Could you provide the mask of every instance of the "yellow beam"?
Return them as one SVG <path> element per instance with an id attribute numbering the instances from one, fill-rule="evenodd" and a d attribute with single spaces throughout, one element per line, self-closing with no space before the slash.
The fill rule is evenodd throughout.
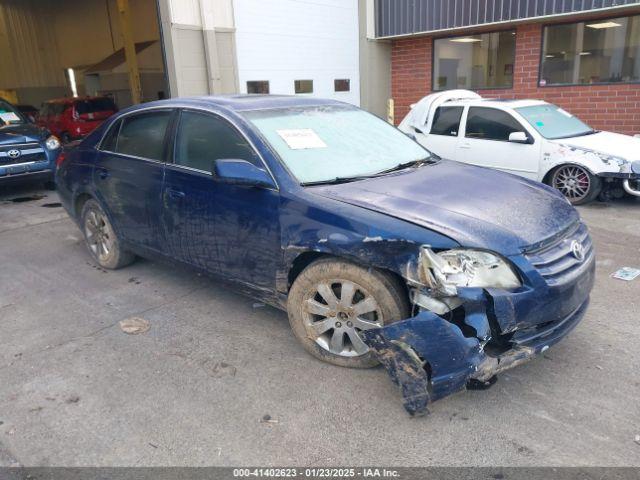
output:
<path id="1" fill-rule="evenodd" d="M 117 4 L 120 23 L 124 46 L 125 55 L 129 76 L 129 82 L 131 93 L 132 103 L 137 104 L 141 102 L 142 92 L 136 51 L 131 28 L 131 16 L 128 0 L 117 0 Z"/>

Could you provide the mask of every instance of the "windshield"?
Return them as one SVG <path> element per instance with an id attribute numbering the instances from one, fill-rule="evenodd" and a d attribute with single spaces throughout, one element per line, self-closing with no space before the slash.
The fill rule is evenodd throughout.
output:
<path id="1" fill-rule="evenodd" d="M 25 123 L 25 120 L 21 113 L 14 107 L 6 101 L 0 100 L 0 128 L 7 125 L 20 124 Z"/>
<path id="2" fill-rule="evenodd" d="M 539 105 L 519 108 L 514 109 L 521 115 L 544 137 L 548 139 L 556 139 L 574 137 L 589 134 L 594 132 L 594 130 L 574 116 L 557 106 L 550 104 Z"/>
<path id="3" fill-rule="evenodd" d="M 75 109 L 79 115 L 92 113 L 97 112 L 111 111 L 115 111 L 116 109 L 114 102 L 109 98 L 96 98 L 94 99 L 82 100 L 78 100 L 75 104 Z"/>
<path id="4" fill-rule="evenodd" d="M 338 106 L 316 106 L 271 110 L 251 111 L 244 114 L 259 130 L 278 154 L 291 173 L 303 184 L 330 181 L 337 178 L 352 178 L 372 175 L 401 165 L 430 157 L 429 152 L 395 128 L 375 116 L 355 108 Z"/>

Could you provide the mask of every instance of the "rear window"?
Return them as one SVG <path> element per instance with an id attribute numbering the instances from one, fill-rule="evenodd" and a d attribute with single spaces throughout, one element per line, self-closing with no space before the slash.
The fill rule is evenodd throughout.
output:
<path id="1" fill-rule="evenodd" d="M 439 107 L 435 113 L 430 133 L 435 135 L 454 136 L 458 136 L 460 121 L 463 111 L 463 107 Z"/>
<path id="2" fill-rule="evenodd" d="M 159 111 L 161 112 L 146 113 L 130 116 L 125 118 L 117 139 L 116 152 L 137 157 L 154 160 L 162 161 L 164 146 L 164 140 L 171 113 L 170 111 Z"/>
<path id="3" fill-rule="evenodd" d="M 116 111 L 117 109 L 112 99 L 108 98 L 99 98 L 95 99 L 81 100 L 75 102 L 75 108 L 78 114 L 82 115 L 83 114 L 108 111 Z"/>

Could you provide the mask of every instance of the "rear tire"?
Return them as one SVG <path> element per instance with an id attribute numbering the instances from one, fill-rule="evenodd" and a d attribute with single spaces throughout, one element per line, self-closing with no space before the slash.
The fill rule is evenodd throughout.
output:
<path id="1" fill-rule="evenodd" d="M 83 206 L 81 213 L 81 225 L 87 247 L 92 258 L 102 267 L 108 269 L 119 269 L 132 263 L 135 258 L 134 254 L 122 248 L 119 240 L 107 216 L 98 203 L 93 199 L 89 199 Z"/>
<path id="2" fill-rule="evenodd" d="M 592 174 L 586 168 L 573 164 L 568 164 L 557 167 L 552 173 L 549 179 L 549 185 L 558 190 L 569 200 L 572 205 L 581 205 L 589 203 L 596 199 L 600 194 L 602 190 L 602 182 L 600 178 Z"/>
<path id="3" fill-rule="evenodd" d="M 357 334 L 358 331 L 381 327 L 408 317 L 411 310 L 406 293 L 397 279 L 390 275 L 373 269 L 368 269 L 352 263 L 335 259 L 321 259 L 311 264 L 297 277 L 290 290 L 287 307 L 290 324 L 294 334 L 308 352 L 319 359 L 335 365 L 354 368 L 371 368 L 379 363 Z"/>

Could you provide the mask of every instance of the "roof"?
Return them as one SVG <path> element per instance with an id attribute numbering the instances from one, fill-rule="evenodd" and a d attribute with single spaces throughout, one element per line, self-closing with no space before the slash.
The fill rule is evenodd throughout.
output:
<path id="1" fill-rule="evenodd" d="M 239 112 L 243 111 L 273 109 L 302 107 L 309 106 L 346 106 L 353 107 L 352 105 L 342 102 L 334 100 L 311 97 L 305 97 L 290 95 L 267 95 L 246 94 L 242 95 L 232 95 L 189 97 L 161 100 L 137 105 L 126 110 L 135 110 L 150 107 L 156 107 L 160 106 L 171 107 L 197 106 L 204 107 L 214 107 Z"/>
<path id="2" fill-rule="evenodd" d="M 539 105 L 546 103 L 542 100 L 526 99 L 500 99 L 482 98 L 480 99 L 458 100 L 446 102 L 446 106 L 468 105 L 475 106 L 493 106 L 513 108 L 518 108 Z"/>
<path id="3" fill-rule="evenodd" d="M 124 48 L 121 48 L 99 62 L 91 66 L 83 72 L 89 74 L 113 70 L 115 68 L 123 64 L 126 60 Z M 154 44 L 156 40 L 140 42 L 135 44 L 135 50 L 137 54 Z"/>

